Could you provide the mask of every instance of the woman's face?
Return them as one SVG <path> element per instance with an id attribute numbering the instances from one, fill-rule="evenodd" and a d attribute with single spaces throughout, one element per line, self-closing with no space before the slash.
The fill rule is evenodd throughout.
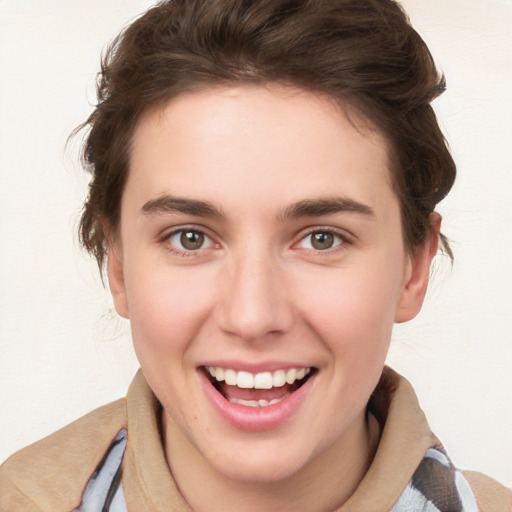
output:
<path id="1" fill-rule="evenodd" d="M 122 201 L 119 237 L 109 256 L 109 277 L 117 311 L 131 321 L 135 349 L 147 381 L 164 407 L 165 438 L 177 456 L 203 462 L 217 474 L 244 481 L 269 481 L 283 479 L 322 461 L 347 456 L 359 449 L 367 401 L 380 376 L 394 323 L 414 317 L 421 305 L 433 248 L 425 248 L 412 258 L 404 249 L 398 200 L 390 184 L 386 144 L 377 133 L 353 125 L 332 101 L 296 89 L 242 87 L 205 90 L 176 98 L 163 108 L 146 113 L 134 134 L 129 175 Z"/>

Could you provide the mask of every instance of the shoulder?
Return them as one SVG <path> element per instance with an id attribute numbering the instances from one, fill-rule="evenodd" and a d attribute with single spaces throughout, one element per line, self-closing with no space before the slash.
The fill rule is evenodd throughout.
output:
<path id="1" fill-rule="evenodd" d="M 68 511 L 79 505 L 82 493 L 87 482 L 106 451 L 119 431 L 126 426 L 126 403 L 124 398 L 99 408 L 49 436 L 25 448 L 11 456 L 0 468 L 0 511 L 5 512 L 25 510 L 38 511 Z"/>
<path id="2" fill-rule="evenodd" d="M 495 480 L 481 473 L 472 471 L 462 471 L 472 489 L 482 512 L 512 512 L 512 491 Z"/>
<path id="3" fill-rule="evenodd" d="M 512 512 L 512 492 L 491 478 L 479 473 L 460 470 L 453 464 L 439 440 L 432 432 L 418 402 L 415 394 L 408 381 L 389 368 L 385 368 L 381 380 L 372 397 L 369 409 L 379 419 L 383 429 L 380 443 L 374 460 L 379 462 L 378 479 L 373 479 L 371 487 L 373 491 L 377 485 L 385 483 L 379 491 L 379 496 L 389 494 L 389 501 L 395 500 L 391 511 L 396 512 L 410 512 L 414 510 L 457 510 L 487 512 Z M 382 469 L 383 465 L 390 479 L 384 478 Z M 371 510 L 367 507 L 356 510 Z M 389 489 L 394 489 L 394 493 L 389 493 Z M 396 501 L 396 493 L 401 493 Z"/>

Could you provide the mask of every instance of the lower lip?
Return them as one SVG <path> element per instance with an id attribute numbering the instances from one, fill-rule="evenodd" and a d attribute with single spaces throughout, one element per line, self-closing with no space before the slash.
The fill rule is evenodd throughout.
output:
<path id="1" fill-rule="evenodd" d="M 217 411 L 228 423 L 238 429 L 249 431 L 262 431 L 274 429 L 285 423 L 291 417 L 295 414 L 302 404 L 312 387 L 316 377 L 316 373 L 310 377 L 302 386 L 278 403 L 264 407 L 249 407 L 231 403 L 213 386 L 202 370 L 199 370 L 199 372 L 206 395 Z"/>

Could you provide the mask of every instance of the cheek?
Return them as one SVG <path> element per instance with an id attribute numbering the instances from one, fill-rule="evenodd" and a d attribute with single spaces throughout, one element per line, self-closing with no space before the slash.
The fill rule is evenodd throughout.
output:
<path id="1" fill-rule="evenodd" d="M 370 265 L 357 271 L 353 269 L 333 269 L 323 282 L 313 278 L 310 282 L 306 282 L 300 292 L 303 315 L 310 325 L 329 346 L 329 349 L 353 360 L 368 360 L 368 356 L 384 358 L 390 341 L 394 320 L 396 307 L 401 290 L 402 275 L 397 268 L 383 268 L 379 265 Z"/>
<path id="2" fill-rule="evenodd" d="M 177 270 L 164 266 L 160 268 L 154 265 L 150 271 L 132 271 L 127 274 L 133 277 L 127 281 L 127 294 L 132 332 L 135 349 L 140 358 L 147 352 L 146 356 L 151 357 L 151 351 L 155 359 L 180 351 L 191 341 L 207 316 L 212 302 L 212 287 L 211 279 L 190 268 Z"/>

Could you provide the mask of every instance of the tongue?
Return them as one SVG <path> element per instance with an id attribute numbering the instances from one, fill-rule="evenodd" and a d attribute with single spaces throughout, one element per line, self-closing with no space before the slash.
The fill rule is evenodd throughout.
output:
<path id="1" fill-rule="evenodd" d="M 228 385 L 224 382 L 219 384 L 219 389 L 221 392 L 228 400 L 232 398 L 244 400 L 270 400 L 283 398 L 294 390 L 297 387 L 286 384 L 281 387 L 276 387 L 269 389 L 243 389 L 236 386 L 232 386 Z"/>

